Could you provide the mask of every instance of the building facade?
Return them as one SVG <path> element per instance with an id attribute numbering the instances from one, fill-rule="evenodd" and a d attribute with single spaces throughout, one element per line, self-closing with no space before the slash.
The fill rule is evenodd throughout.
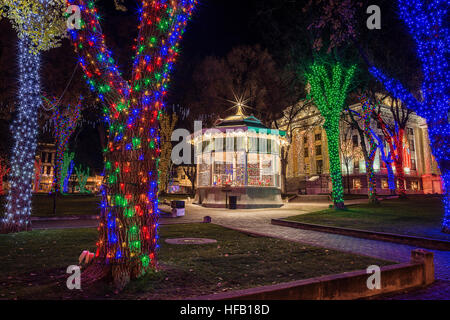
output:
<path id="1" fill-rule="evenodd" d="M 325 194 L 331 192 L 331 180 L 329 176 L 329 159 L 326 133 L 322 126 L 321 116 L 318 111 L 313 114 L 301 114 L 294 120 L 300 124 L 307 122 L 315 124 L 310 126 L 306 125 L 300 125 L 293 135 L 288 157 L 287 176 L 287 191 L 292 192 L 297 192 L 301 194 Z M 438 167 L 431 152 L 426 121 L 415 114 L 411 114 L 407 123 L 403 144 L 405 150 L 403 160 L 406 183 L 406 192 L 412 194 L 421 194 L 442 193 L 442 184 Z M 367 194 L 368 186 L 365 163 L 361 145 L 361 138 L 357 130 L 351 126 L 344 118 L 341 122 L 340 152 L 341 164 L 344 186 L 344 192 L 356 194 Z M 380 150 L 377 150 L 374 162 L 374 167 L 378 194 L 389 194 L 387 167 L 381 156 Z M 383 119 L 388 122 L 393 122 L 392 113 L 388 107 L 382 106 L 381 110 Z M 376 134 L 382 137 L 381 127 L 373 119 L 370 126 Z M 360 112 L 361 106 L 357 104 L 350 107 L 350 109 Z M 385 152 L 389 153 L 387 142 L 383 141 Z M 395 166 L 393 170 L 395 175 Z"/>

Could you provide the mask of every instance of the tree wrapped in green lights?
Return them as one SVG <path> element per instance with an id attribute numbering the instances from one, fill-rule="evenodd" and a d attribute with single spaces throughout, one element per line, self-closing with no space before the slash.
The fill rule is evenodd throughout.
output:
<path id="1" fill-rule="evenodd" d="M 325 121 L 324 126 L 327 135 L 329 155 L 329 163 L 333 192 L 333 201 L 336 209 L 344 209 L 343 187 L 339 147 L 339 142 L 340 132 L 339 123 L 341 115 L 347 95 L 348 90 L 356 69 L 356 64 L 346 69 L 342 64 L 338 62 L 328 65 L 316 61 L 311 65 L 306 73 L 306 78 L 310 84 L 312 97 Z"/>
<path id="2" fill-rule="evenodd" d="M 75 171 L 77 178 L 78 184 L 78 188 L 80 193 L 86 193 L 90 192 L 86 189 L 87 180 L 89 176 L 90 172 L 90 170 L 88 166 L 86 170 L 83 169 L 81 165 L 77 167 L 75 167 Z"/>

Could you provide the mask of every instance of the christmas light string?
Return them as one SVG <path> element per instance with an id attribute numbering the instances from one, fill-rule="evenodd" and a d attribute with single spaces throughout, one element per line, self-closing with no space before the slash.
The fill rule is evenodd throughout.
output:
<path id="1" fill-rule="evenodd" d="M 340 134 L 339 123 L 347 95 L 349 86 L 353 78 L 356 68 L 356 64 L 346 69 L 338 62 L 331 67 L 331 73 L 327 71 L 325 65 L 314 62 L 310 67 L 306 75 L 307 80 L 311 86 L 311 93 L 315 103 L 324 119 L 324 128 L 327 134 L 331 180 L 333 189 L 332 193 L 335 208 L 340 209 L 344 208 L 344 195 L 339 148 Z"/>
<path id="2" fill-rule="evenodd" d="M 449 107 L 449 81 L 450 73 L 448 67 L 448 10 L 450 2 L 446 0 L 398 0 L 399 15 L 407 27 L 416 44 L 416 53 L 421 63 L 423 79 L 421 87 L 421 97 L 419 101 L 397 80 L 389 77 L 376 67 L 370 67 L 370 71 L 386 88 L 390 92 L 404 103 L 412 110 L 427 121 L 432 152 L 439 166 L 444 187 L 443 201 L 444 205 L 443 232 L 450 232 L 450 183 L 449 179 L 450 173 L 450 150 L 449 146 L 450 126 L 448 119 Z"/>
<path id="3" fill-rule="evenodd" d="M 80 117 L 82 97 L 80 97 L 78 102 L 74 107 L 68 106 L 63 107 L 61 106 L 55 106 L 52 117 L 51 119 L 54 125 L 54 135 L 56 142 L 56 156 L 54 168 L 54 173 L 53 188 L 54 192 L 67 192 L 64 187 L 66 178 L 66 176 L 61 175 L 68 173 L 62 171 L 64 156 L 67 150 L 67 145 L 71 136 L 75 130 Z"/>
<path id="4" fill-rule="evenodd" d="M 98 19 L 98 13 L 93 1 L 68 1 L 80 6 L 82 15 L 81 30 L 72 30 L 71 37 L 80 57 L 79 61 L 89 87 L 98 94 L 99 99 L 104 103 L 104 119 L 109 125 L 109 139 L 107 147 L 104 151 L 106 158 L 100 220 L 96 256 L 97 262 L 117 266 L 123 274 L 128 274 L 132 277 L 137 277 L 156 265 L 158 214 L 158 204 L 157 193 L 159 145 L 158 119 L 165 108 L 164 99 L 167 93 L 170 75 L 179 52 L 178 46 L 196 3 L 196 0 L 160 1 L 142 1 L 140 12 L 139 34 L 136 40 L 132 77 L 130 82 L 123 79 L 109 49 L 107 49 Z"/>

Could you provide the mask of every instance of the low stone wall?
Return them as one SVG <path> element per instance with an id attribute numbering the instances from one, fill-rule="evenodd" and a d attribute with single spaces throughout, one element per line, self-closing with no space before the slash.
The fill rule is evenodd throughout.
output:
<path id="1" fill-rule="evenodd" d="M 370 274 L 363 270 L 296 281 L 285 283 L 242 290 L 233 291 L 212 295 L 204 296 L 193 298 L 193 300 L 244 300 L 345 300 L 367 298 L 383 294 L 391 293 L 408 289 L 423 287 L 434 282 L 434 266 L 433 253 L 420 249 L 416 249 L 411 252 L 411 262 L 399 264 L 383 267 L 381 267 L 381 289 L 368 289 L 367 282 Z"/>

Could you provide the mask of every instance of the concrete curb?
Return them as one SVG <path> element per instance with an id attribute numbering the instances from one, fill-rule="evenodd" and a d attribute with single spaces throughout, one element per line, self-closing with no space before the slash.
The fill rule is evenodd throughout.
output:
<path id="1" fill-rule="evenodd" d="M 98 215 L 81 215 L 79 216 L 67 216 L 47 217 L 31 217 L 31 220 L 34 221 L 64 221 L 83 220 L 96 220 L 98 219 Z"/>
<path id="2" fill-rule="evenodd" d="M 380 268 L 380 289 L 370 289 L 368 286 L 369 278 L 373 273 L 366 270 L 360 270 L 338 274 L 319 277 L 247 289 L 190 298 L 189 300 L 349 300 L 367 298 L 400 291 L 408 289 L 419 288 L 426 286 L 434 282 L 434 268 L 433 253 L 420 249 L 416 249 L 411 252 L 411 261 L 407 263 L 396 264 Z"/>
<path id="3" fill-rule="evenodd" d="M 361 238 L 404 244 L 430 249 L 446 251 L 450 251 L 450 241 L 440 240 L 406 235 L 402 235 L 389 233 L 369 231 L 356 229 L 329 226 L 305 223 L 280 219 L 271 219 L 271 224 L 276 225 L 294 228 L 337 234 Z"/>

